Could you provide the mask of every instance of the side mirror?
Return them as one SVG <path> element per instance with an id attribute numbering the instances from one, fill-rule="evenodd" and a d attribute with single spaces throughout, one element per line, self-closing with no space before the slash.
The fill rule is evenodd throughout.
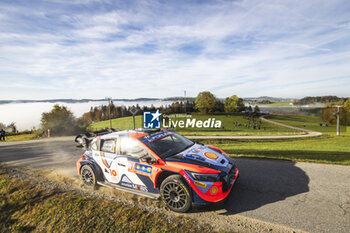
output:
<path id="1" fill-rule="evenodd" d="M 152 164 L 156 161 L 152 158 L 154 157 L 149 156 L 145 156 L 140 159 L 142 160 L 140 161 L 145 162 L 149 164 Z"/>

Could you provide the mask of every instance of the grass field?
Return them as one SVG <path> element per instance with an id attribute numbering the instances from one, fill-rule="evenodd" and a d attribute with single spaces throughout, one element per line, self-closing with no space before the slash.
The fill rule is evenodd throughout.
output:
<path id="1" fill-rule="evenodd" d="M 16 179 L 12 178 L 3 171 L 0 166 L 0 232 L 209 232 L 209 229 L 199 226 L 198 223 L 187 218 L 179 217 L 175 219 L 167 219 L 167 217 L 159 213 L 150 213 L 135 207 L 129 206 L 100 197 L 91 197 L 85 196 L 74 191 L 63 191 L 56 188 L 46 188 Z"/>
<path id="2" fill-rule="evenodd" d="M 300 134 L 300 132 L 298 131 L 278 126 L 264 122 L 260 122 L 260 129 L 253 129 L 253 123 L 251 123 L 251 127 L 245 127 L 244 125 L 248 126 L 250 122 L 246 119 L 244 119 L 242 115 L 207 115 L 193 114 L 192 119 L 194 118 L 205 121 L 209 118 L 214 118 L 217 120 L 221 120 L 223 128 L 218 129 L 198 128 L 175 128 L 174 131 L 184 135 L 281 135 Z M 117 128 L 121 130 L 128 129 L 132 129 L 133 125 L 132 117 L 126 117 L 122 118 L 112 119 L 112 127 Z M 96 130 L 104 128 L 109 127 L 109 121 L 102 121 L 90 125 L 91 130 Z M 136 128 L 142 128 L 142 116 L 136 116 L 135 120 Z M 171 117 L 172 120 L 185 120 L 188 118 L 175 117 Z M 234 122 L 240 123 L 242 126 L 235 126 Z"/>
<path id="3" fill-rule="evenodd" d="M 336 127 L 335 125 L 323 126 L 319 126 L 319 123 L 324 123 L 321 117 L 315 116 L 308 116 L 288 115 L 271 115 L 266 117 L 266 120 L 267 119 L 278 122 L 288 125 L 315 131 L 321 132 L 326 134 L 335 135 L 336 133 Z M 346 132 L 346 128 L 345 126 L 341 126 L 340 128 L 341 132 Z"/>

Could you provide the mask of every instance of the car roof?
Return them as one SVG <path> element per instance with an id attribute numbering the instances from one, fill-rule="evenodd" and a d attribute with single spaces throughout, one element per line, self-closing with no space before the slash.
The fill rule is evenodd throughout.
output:
<path id="1" fill-rule="evenodd" d="M 145 136 L 149 136 L 155 134 L 159 132 L 164 132 L 168 130 L 162 129 L 144 129 L 140 128 L 142 129 L 129 130 L 125 130 L 111 133 L 100 136 L 97 138 L 104 139 L 111 139 L 116 138 L 120 136 L 127 136 L 135 138 L 140 138 Z"/>

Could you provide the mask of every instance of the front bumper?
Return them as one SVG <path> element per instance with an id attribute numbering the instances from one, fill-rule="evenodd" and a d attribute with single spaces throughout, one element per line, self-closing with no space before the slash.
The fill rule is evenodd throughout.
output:
<path id="1" fill-rule="evenodd" d="M 196 204 L 203 204 L 203 202 L 211 202 L 213 203 L 221 201 L 227 197 L 232 189 L 239 175 L 239 171 L 235 166 L 234 171 L 231 172 L 220 181 L 218 182 L 206 182 L 193 180 L 190 175 L 187 174 L 186 171 L 182 170 L 181 174 L 189 184 L 193 190 L 194 202 Z"/>

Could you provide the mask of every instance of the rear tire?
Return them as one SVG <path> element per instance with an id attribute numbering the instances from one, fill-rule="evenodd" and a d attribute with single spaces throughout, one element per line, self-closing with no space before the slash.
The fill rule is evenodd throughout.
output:
<path id="1" fill-rule="evenodd" d="M 84 186 L 90 188 L 94 189 L 96 185 L 96 177 L 94 172 L 90 165 L 84 165 L 81 169 L 81 179 L 83 183 Z"/>
<path id="2" fill-rule="evenodd" d="M 184 182 L 181 175 L 172 175 L 168 177 L 161 183 L 160 190 L 162 200 L 170 210 L 183 213 L 188 211 L 191 208 L 192 204 L 192 199 L 190 194 L 189 189 Z"/>

